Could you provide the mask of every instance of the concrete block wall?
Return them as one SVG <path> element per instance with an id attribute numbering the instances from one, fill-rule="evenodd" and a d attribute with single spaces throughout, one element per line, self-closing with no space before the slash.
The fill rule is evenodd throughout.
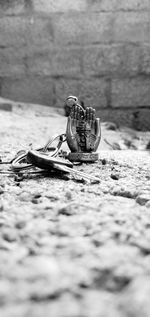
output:
<path id="1" fill-rule="evenodd" d="M 103 120 L 117 121 L 123 119 L 123 123 L 131 125 L 138 121 L 138 127 L 150 129 L 150 8 L 150 0 L 0 0 L 0 96 L 15 99 L 13 100 L 38 103 L 50 106 L 63 107 L 64 100 L 70 93 L 78 96 L 88 105 L 94 106 L 101 115 Z"/>

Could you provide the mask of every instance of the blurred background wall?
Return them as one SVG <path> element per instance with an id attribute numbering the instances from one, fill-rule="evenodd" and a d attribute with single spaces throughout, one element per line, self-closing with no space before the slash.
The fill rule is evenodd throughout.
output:
<path id="1" fill-rule="evenodd" d="M 126 123 L 137 128 L 150 129 L 150 0 L 0 0 L 0 96 L 15 100 L 42 104 L 50 106 L 63 107 L 64 100 L 70 93 L 78 96 L 88 105 L 95 106 L 103 119 L 117 122 Z"/>

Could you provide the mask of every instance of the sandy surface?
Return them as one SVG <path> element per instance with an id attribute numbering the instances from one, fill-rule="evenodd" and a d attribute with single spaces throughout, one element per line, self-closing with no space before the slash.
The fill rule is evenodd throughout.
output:
<path id="1" fill-rule="evenodd" d="M 125 129 L 115 130 L 110 130 L 110 125 L 102 124 L 102 139 L 99 149 L 99 162 L 92 164 L 73 167 L 96 176 L 100 179 L 99 185 L 72 176 L 64 177 L 30 175 L 30 177 L 19 177 L 14 174 L 7 175 L 1 174 L 0 181 L 0 317 L 42 317 L 46 316 L 57 317 L 125 317 L 150 317 L 150 311 L 150 167 L 150 152 L 144 151 L 150 139 L 150 135 Z M 14 107 L 12 112 L 0 111 L 0 155 L 2 160 L 9 160 L 20 150 L 45 144 L 51 135 L 58 133 L 64 133 L 66 126 L 66 118 L 53 111 L 30 110 L 26 111 L 22 108 Z M 1 172 L 9 169 L 9 165 L 0 165 Z M 112 148 L 118 148 L 123 149 L 113 151 Z M 65 144 L 64 149 L 68 149 Z"/>

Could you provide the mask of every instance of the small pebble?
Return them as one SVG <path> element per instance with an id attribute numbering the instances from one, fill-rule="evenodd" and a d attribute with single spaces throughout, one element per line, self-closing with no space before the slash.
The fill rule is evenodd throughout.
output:
<path id="1" fill-rule="evenodd" d="M 10 227 L 9 230 L 4 231 L 2 234 L 2 236 L 5 241 L 12 242 L 16 241 L 16 233 L 14 229 L 13 231 Z"/>
<path id="2" fill-rule="evenodd" d="M 142 194 L 144 195 L 139 195 L 136 200 L 137 203 L 141 205 L 145 205 L 149 200 L 150 202 L 150 194 Z"/>
<path id="3" fill-rule="evenodd" d="M 74 213 L 71 207 L 72 206 L 65 206 L 63 207 L 58 210 L 58 214 L 60 215 L 64 215 L 69 216 L 73 215 Z"/>
<path id="4" fill-rule="evenodd" d="M 26 224 L 25 221 L 21 220 L 23 221 L 18 221 L 15 226 L 17 229 L 23 229 L 24 228 Z"/>
<path id="5" fill-rule="evenodd" d="M 105 158 L 101 160 L 102 164 L 102 165 L 106 165 L 107 164 L 107 160 Z"/>
<path id="6" fill-rule="evenodd" d="M 71 191 L 67 191 L 65 194 L 66 198 L 69 200 L 73 199 L 72 198 L 72 194 Z"/>
<path id="7" fill-rule="evenodd" d="M 23 191 L 20 195 L 19 199 L 20 197 L 20 201 L 25 201 L 26 202 L 31 200 L 31 196 L 30 193 L 29 193 L 25 191 Z"/>
<path id="8" fill-rule="evenodd" d="M 145 206 L 148 208 L 150 208 L 150 199 L 146 204 Z"/>
<path id="9" fill-rule="evenodd" d="M 34 204 L 38 204 L 39 203 L 39 199 L 38 198 L 34 198 L 30 201 Z"/>
<path id="10" fill-rule="evenodd" d="M 0 189 L 0 195 L 4 193 L 4 190 L 1 186 Z"/>
<path id="11" fill-rule="evenodd" d="M 111 176 L 110 177 L 114 180 L 118 180 L 119 179 L 119 175 L 117 174 L 111 174 Z"/>
<path id="12" fill-rule="evenodd" d="M 4 210 L 4 206 L 2 202 L 0 202 L 0 212 L 3 212 Z"/>

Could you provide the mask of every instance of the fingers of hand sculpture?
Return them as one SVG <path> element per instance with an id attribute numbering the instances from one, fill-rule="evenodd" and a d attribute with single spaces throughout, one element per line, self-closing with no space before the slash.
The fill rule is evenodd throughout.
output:
<path id="1" fill-rule="evenodd" d="M 93 130 L 94 133 L 95 129 L 95 109 L 94 109 L 91 107 L 87 107 L 86 110 L 85 117 L 87 124 L 87 129 Z"/>
<path id="2" fill-rule="evenodd" d="M 86 108 L 85 117 L 85 119 L 88 123 L 89 119 L 89 107 Z"/>
<path id="3" fill-rule="evenodd" d="M 75 116 L 75 105 L 73 105 L 70 112 L 70 116 L 73 120 Z"/>
<path id="4" fill-rule="evenodd" d="M 94 108 L 93 107 L 92 115 L 92 119 L 95 123 L 96 116 L 96 112 Z"/>
<path id="5" fill-rule="evenodd" d="M 90 116 L 91 120 L 90 118 L 91 126 L 91 128 L 94 133 L 95 131 L 95 125 L 96 117 L 96 113 L 94 108 L 91 108 Z"/>
<path id="6" fill-rule="evenodd" d="M 76 105 L 73 105 L 71 110 L 70 115 L 72 122 L 72 128 L 73 126 L 75 130 L 76 129 L 77 121 L 77 109 L 76 111 L 77 107 Z"/>
<path id="7" fill-rule="evenodd" d="M 76 133 L 76 129 L 79 124 L 80 114 L 80 108 L 76 105 L 74 105 L 71 110 L 70 116 L 72 121 L 72 127 L 74 135 Z"/>
<path id="8" fill-rule="evenodd" d="M 91 106 L 89 109 L 89 118 L 90 122 L 93 121 L 94 115 L 94 111 L 95 111 Z"/>
<path id="9" fill-rule="evenodd" d="M 77 112 L 77 118 L 80 122 L 84 120 L 84 117 L 85 113 L 83 108 L 79 106 Z"/>
<path id="10" fill-rule="evenodd" d="M 71 111 L 69 119 L 68 117 L 67 131 L 66 136 L 69 147 L 73 153 L 78 151 L 78 146 L 77 129 L 78 125 L 79 127 L 80 115 L 81 117 L 80 113 L 82 112 L 82 109 L 77 105 L 73 105 Z"/>
<path id="11" fill-rule="evenodd" d="M 80 120 L 80 107 L 77 106 L 76 109 L 76 116 L 77 120 Z"/>
<path id="12" fill-rule="evenodd" d="M 72 120 L 70 116 L 69 115 L 67 122 L 66 135 L 66 140 L 71 134 L 72 136 Z"/>
<path id="13" fill-rule="evenodd" d="M 96 118 L 95 123 L 95 133 L 96 137 L 95 146 L 95 151 L 96 151 L 99 145 L 101 137 L 101 131 L 100 118 Z"/>
<path id="14" fill-rule="evenodd" d="M 78 148 L 77 140 L 76 139 L 76 128 L 73 124 L 74 119 L 72 119 L 69 115 L 67 123 L 66 135 L 66 139 L 69 147 L 72 152 L 77 152 Z"/>

